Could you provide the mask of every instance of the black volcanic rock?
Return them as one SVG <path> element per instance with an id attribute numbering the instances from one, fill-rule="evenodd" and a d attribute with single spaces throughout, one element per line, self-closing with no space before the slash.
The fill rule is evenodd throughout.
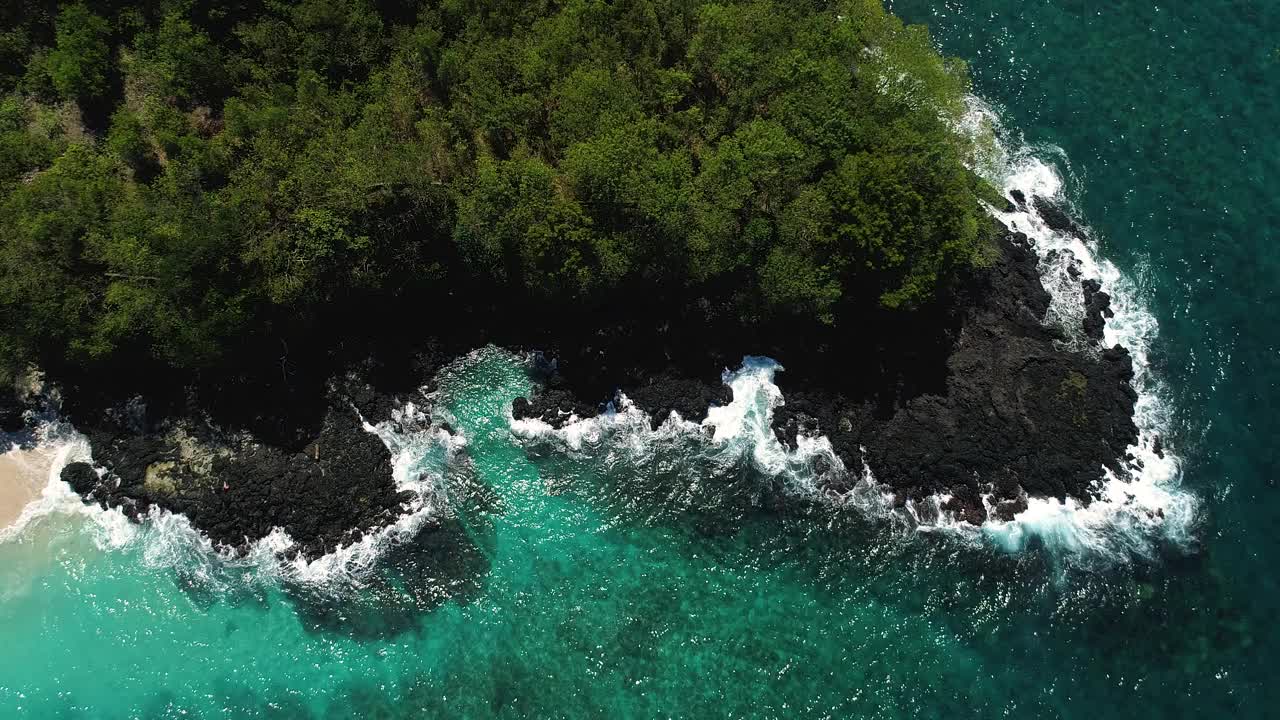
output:
<path id="1" fill-rule="evenodd" d="M 363 429 L 352 411 L 330 407 L 319 435 L 302 453 L 287 454 L 269 446 L 258 446 L 214 461 L 212 490 L 192 499 L 186 510 L 213 539 L 228 543 L 261 537 L 276 527 L 284 528 L 309 556 L 325 552 L 366 532 L 395 520 L 410 497 L 402 497 L 392 482 L 390 453 L 380 439 Z"/>
<path id="2" fill-rule="evenodd" d="M 1048 226 L 1052 229 L 1073 234 L 1080 234 L 1081 230 L 1079 226 L 1059 205 L 1048 199 L 1035 195 L 1032 200 L 1033 206 Z"/>
<path id="3" fill-rule="evenodd" d="M 99 483 L 99 476 L 92 466 L 83 462 L 70 463 L 62 470 L 61 479 L 69 484 L 72 489 L 79 494 L 86 495 L 92 492 Z"/>
<path id="4" fill-rule="evenodd" d="M 1132 417 L 1136 392 L 1131 388 L 1132 369 L 1128 352 L 1118 347 L 1089 353 L 1062 349 L 1058 332 L 1043 322 L 1051 299 L 1039 280 L 1035 256 L 1024 235 L 1009 234 L 998 263 L 976 275 L 959 304 L 965 314 L 957 342 L 947 360 L 948 374 L 944 391 L 918 396 L 884 413 L 805 386 L 793 388 L 785 374 L 778 379 L 787 403 L 775 413 L 774 430 L 793 447 L 797 432 L 826 434 L 848 467 L 858 467 L 865 459 L 879 481 L 903 496 L 920 498 L 936 493 L 952 495 L 948 509 L 975 523 L 987 518 L 982 496 L 991 493 L 1003 518 L 1025 507 L 1027 495 L 1091 501 L 1104 466 L 1119 470 L 1118 463 L 1138 435 Z M 1086 295 L 1101 324 L 1109 298 L 1086 280 Z"/>
<path id="5" fill-rule="evenodd" d="M 364 429 L 356 405 L 371 411 L 390 402 L 367 392 L 354 399 L 337 391 L 330 396 L 317 432 L 300 452 L 277 446 L 246 435 L 229 436 L 189 419 L 177 425 L 170 420 L 145 429 L 107 420 L 80 428 L 90 439 L 95 461 L 106 470 L 102 478 L 84 462 L 68 465 L 61 476 L 81 495 L 106 507 L 119 507 L 134 519 L 153 505 L 184 514 L 216 544 L 238 548 L 281 527 L 297 542 L 296 551 L 313 558 L 358 538 L 363 533 L 395 521 L 413 495 L 397 491 L 392 476 L 391 455 L 381 439 Z"/>
<path id="6" fill-rule="evenodd" d="M 37 396 L 18 391 L 13 388 L 1 388 L 0 393 L 0 432 L 9 433 L 18 433 L 29 429 L 30 416 L 41 411 L 40 400 Z"/>
<path id="7" fill-rule="evenodd" d="M 522 397 L 515 399 L 512 406 L 513 419 L 538 419 L 556 428 L 563 427 L 571 417 L 587 418 L 594 417 L 604 408 L 604 403 L 591 403 L 583 401 L 571 390 L 563 386 L 563 381 L 557 373 L 547 378 L 543 387 L 531 399 Z"/>
<path id="8" fill-rule="evenodd" d="M 1092 339 L 1100 341 L 1103 337 L 1103 332 L 1106 319 L 1113 317 L 1114 313 L 1111 309 L 1111 298 L 1109 294 L 1101 290 L 1101 284 L 1096 279 L 1085 279 L 1081 284 L 1084 295 L 1085 313 L 1083 324 L 1086 335 Z"/>
<path id="9" fill-rule="evenodd" d="M 656 429 L 675 411 L 682 419 L 700 423 L 706 416 L 709 407 L 728 404 L 732 399 L 732 391 L 719 379 L 719 373 L 705 373 L 703 377 L 696 377 L 669 367 L 651 375 L 631 378 L 617 390 L 650 416 L 652 427 Z M 513 400 L 512 411 L 514 419 L 537 418 L 556 428 L 562 427 L 572 415 L 581 418 L 594 417 L 604 409 L 606 402 L 590 403 L 582 401 L 573 390 L 568 388 L 564 379 L 558 372 L 544 377 L 543 385 L 530 398 L 520 397 Z"/>
<path id="10" fill-rule="evenodd" d="M 7 393 L 0 393 L 0 432 L 16 432 L 22 430 L 25 424 L 23 407 Z"/>
<path id="11" fill-rule="evenodd" d="M 1009 243 L 1002 259 L 976 287 L 960 339 L 948 362 L 950 373 L 945 394 L 914 398 L 885 421 L 876 423 L 864 439 L 868 462 L 880 481 L 912 496 L 940 493 L 952 494 L 953 509 L 975 522 L 986 518 L 979 496 L 994 485 L 997 501 L 1014 500 L 1023 492 L 1034 496 L 1091 500 L 1104 466 L 1119 470 L 1117 463 L 1138 436 L 1132 417 L 1136 394 L 1130 384 L 1133 369 L 1127 351 L 1117 346 L 1094 355 L 1061 349 L 1056 332 L 1042 324 L 1048 301 L 1035 273 L 1034 256 L 1016 243 Z"/>
<path id="12" fill-rule="evenodd" d="M 409 498 L 395 491 L 387 448 L 360 423 L 386 421 L 407 399 L 421 404 L 434 388 L 431 379 L 445 363 L 487 342 L 547 350 L 533 365 L 537 389 L 512 403 L 513 418 L 539 418 L 559 428 L 571 416 L 592 417 L 623 392 L 658 425 L 673 411 L 697 423 L 709 408 L 732 400 L 719 374 L 746 355 L 771 355 L 788 368 L 777 377 L 786 402 L 773 413 L 774 433 L 793 448 L 801 435 L 824 434 L 853 476 L 822 475 L 836 492 L 847 488 L 865 462 L 899 502 L 940 493 L 951 496 L 946 508 L 972 523 L 986 519 L 989 499 L 997 517 L 1013 516 L 1033 497 L 1092 499 L 1105 467 L 1115 470 L 1135 437 L 1131 360 L 1125 349 L 1099 346 L 1111 301 L 1096 282 L 1082 281 L 1087 347 L 1074 350 L 1060 331 L 1045 322 L 1051 299 L 1040 281 L 1037 256 L 1025 234 L 1006 233 L 994 262 L 947 288 L 937 304 L 906 313 L 881 309 L 852 298 L 840 328 L 803 318 L 747 321 L 721 289 L 627 288 L 625 305 L 585 308 L 537 308 L 545 325 L 514 317 L 503 325 L 479 311 L 447 337 L 433 338 L 401 356 L 346 366 L 325 392 L 291 375 L 252 379 L 189 399 L 173 392 L 159 417 L 130 422 L 111 412 L 83 412 L 71 418 L 90 438 L 96 462 L 108 471 L 100 481 L 92 467 L 71 465 L 63 475 L 87 500 L 120 507 L 134 518 L 154 505 L 185 513 L 216 542 L 236 547 L 283 527 L 311 557 L 393 520 Z M 1035 196 L 1029 199 L 1051 226 L 1076 233 L 1079 227 L 1060 209 Z M 254 382 L 268 382 L 269 396 L 257 392 Z M 308 368 L 305 378 L 333 377 Z M 184 427 L 189 437 L 174 437 L 173 427 Z"/>
<path id="13" fill-rule="evenodd" d="M 798 351 L 800 374 L 781 373 L 778 378 L 786 403 L 774 411 L 773 428 L 782 441 L 794 448 L 800 435 L 825 434 L 846 467 L 856 472 L 865 460 L 877 478 L 902 500 L 940 494 L 951 496 L 945 508 L 976 524 L 988 518 L 984 496 L 991 495 L 997 517 L 1008 518 L 1026 508 L 1028 497 L 1075 498 L 1085 504 L 1092 500 L 1106 467 L 1118 471 L 1127 447 L 1136 441 L 1132 363 L 1124 348 L 1067 349 L 1061 332 L 1045 322 L 1051 299 L 1040 280 L 1037 257 L 1025 235 L 1010 232 L 1002 241 L 999 259 L 987 268 L 975 271 L 951 300 L 955 321 L 940 315 L 933 330 L 904 329 L 898 338 L 855 337 L 839 352 L 822 355 L 801 344 L 767 349 L 787 366 Z M 706 358 L 693 353 L 648 374 L 619 378 L 620 388 L 658 423 L 672 410 L 694 421 L 704 418 L 707 405 L 729 402 L 728 388 L 707 373 Z M 512 408 L 515 417 L 540 417 L 554 425 L 572 412 L 587 418 L 604 406 L 580 400 L 571 379 L 558 373 L 529 399 L 518 399 Z M 923 353 L 899 355 L 907 369 L 895 375 L 895 362 L 883 362 L 877 372 L 852 364 L 868 355 L 858 341 L 919 345 Z M 1111 299 L 1094 282 L 1084 281 L 1087 338 L 1099 341 Z M 936 357 L 942 368 L 937 380 L 921 377 Z M 1063 230 L 1077 227 L 1064 215 L 1048 220 Z M 937 332 L 938 341 L 923 343 L 917 335 Z M 708 345 L 722 341 L 708 331 Z"/>
<path id="14" fill-rule="evenodd" d="M 673 411 L 679 414 L 682 419 L 697 423 L 705 419 L 709 407 L 725 405 L 732 401 L 732 392 L 720 379 L 718 369 L 701 377 L 684 374 L 673 368 L 667 369 L 640 382 L 629 384 L 621 389 L 637 407 L 650 415 L 652 425 L 655 429 L 667 420 Z"/>

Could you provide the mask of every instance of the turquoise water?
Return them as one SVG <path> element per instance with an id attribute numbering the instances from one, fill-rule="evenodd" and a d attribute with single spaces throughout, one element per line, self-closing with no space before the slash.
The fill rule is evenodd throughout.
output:
<path id="1" fill-rule="evenodd" d="M 1043 158 L 1059 164 L 1070 195 L 1161 325 L 1152 358 L 1173 413 L 1167 441 L 1185 461 L 1183 482 L 1202 502 L 1195 548 L 1153 541 L 1151 553 L 1104 557 L 1046 536 L 1011 554 L 983 537 L 905 530 L 865 509 L 808 499 L 792 463 L 751 438 L 764 416 L 764 397 L 734 397 L 744 416 L 723 421 L 747 429 L 724 444 L 688 433 L 647 434 L 621 426 L 566 453 L 553 439 L 512 437 L 505 408 L 530 385 L 518 359 L 493 350 L 479 353 L 450 369 L 434 411 L 466 437 L 459 451 L 438 435 L 398 436 L 401 480 L 424 479 L 438 490 L 423 520 L 437 526 L 385 551 L 373 568 L 284 568 L 260 558 L 233 562 L 213 556 L 173 517 L 137 528 L 71 505 L 39 517 L 0 548 L 0 717 L 56 718 L 778 716 L 961 717 L 1264 717 L 1278 698 L 1267 677 L 1277 655 L 1275 574 L 1280 510 L 1272 486 L 1277 430 L 1270 413 L 1280 377 L 1276 293 L 1280 256 L 1272 247 L 1278 212 L 1270 186 L 1280 162 L 1279 15 L 1267 5 L 1211 1 L 1184 8 L 975 1 L 958 4 L 896 1 L 895 11 L 931 24 L 945 50 L 971 59 L 979 91 Z"/>

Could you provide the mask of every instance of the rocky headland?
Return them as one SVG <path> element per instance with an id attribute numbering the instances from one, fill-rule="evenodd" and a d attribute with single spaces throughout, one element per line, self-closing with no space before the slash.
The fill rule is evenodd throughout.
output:
<path id="1" fill-rule="evenodd" d="M 825 435 L 850 473 L 829 489 L 840 492 L 850 487 L 864 462 L 900 503 L 937 495 L 949 498 L 943 508 L 962 520 L 979 525 L 992 514 L 1006 520 L 1027 507 L 1027 497 L 1072 498 L 1087 505 L 1096 497 L 1106 468 L 1123 474 L 1127 448 L 1137 441 L 1130 355 L 1122 346 L 1104 347 L 1103 331 L 1111 300 L 1094 279 L 1079 282 L 1085 312 L 1078 337 L 1049 323 L 1050 296 L 1041 283 L 1037 255 L 1025 234 L 1010 231 L 1001 238 L 999 257 L 988 267 L 969 273 L 942 312 L 923 324 L 886 327 L 883 323 L 794 339 L 790 348 L 776 342 L 784 333 L 745 349 L 777 358 L 787 370 L 776 379 L 786 403 L 775 410 L 773 427 L 780 440 L 794 448 L 799 435 Z M 659 425 L 673 409 L 694 422 L 704 419 L 708 405 L 729 402 L 729 390 L 718 378 L 720 368 L 736 366 L 743 353 L 717 353 L 717 333 L 709 332 L 694 344 L 707 356 L 719 355 L 724 364 L 678 364 L 621 377 L 616 387 Z M 515 418 L 538 418 L 558 428 L 570 417 L 591 417 L 615 396 L 597 395 L 586 401 L 571 373 L 587 359 L 573 356 L 546 373 L 540 393 L 514 402 Z M 1063 211 L 1042 198 L 1031 200 L 1054 230 L 1081 232 Z M 680 357 L 674 342 L 667 357 Z"/>

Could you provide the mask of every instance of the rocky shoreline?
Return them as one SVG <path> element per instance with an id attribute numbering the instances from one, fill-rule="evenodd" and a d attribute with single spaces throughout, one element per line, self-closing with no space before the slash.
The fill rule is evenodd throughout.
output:
<path id="1" fill-rule="evenodd" d="M 749 353 L 775 357 L 788 369 L 776 379 L 786 403 L 775 411 L 774 431 L 793 447 L 800 435 L 825 434 L 848 469 L 868 466 L 899 503 L 940 494 L 955 517 L 978 525 L 993 514 L 1006 520 L 1026 507 L 1028 497 L 1071 498 L 1086 504 L 1094 498 L 1106 467 L 1122 474 L 1126 448 L 1137 441 L 1131 361 L 1125 349 L 1101 345 L 1110 299 L 1093 280 L 1079 282 L 1085 313 L 1079 342 L 1067 343 L 1064 333 L 1047 322 L 1050 300 L 1037 271 L 1038 259 L 1024 234 L 1006 233 L 996 262 L 965 277 L 940 311 L 903 316 L 869 316 L 865 326 L 851 329 L 778 325 L 747 328 L 730 321 L 732 309 L 698 297 L 688 305 L 613 309 L 608 313 L 537 326 L 513 320 L 503 331 L 464 318 L 450 337 L 434 338 L 413 350 L 412 361 L 391 368 L 369 361 L 328 378 L 321 393 L 291 387 L 282 400 L 235 389 L 194 392 L 147 406 L 138 403 L 87 405 L 71 413 L 71 419 L 90 440 L 97 469 L 81 462 L 67 467 L 62 476 L 85 499 L 138 518 L 154 506 L 183 513 L 217 545 L 240 549 L 280 527 L 298 543 L 293 551 L 313 559 L 395 520 L 414 498 L 392 480 L 390 451 L 363 423 L 384 421 L 409 399 L 424 404 L 438 370 L 458 355 L 487 343 L 537 351 L 538 390 L 512 404 L 514 418 L 539 418 L 554 426 L 597 414 L 621 391 L 659 426 L 673 410 L 686 420 L 701 421 L 710 406 L 728 404 L 732 394 L 719 375 Z M 1039 197 L 1030 200 L 1056 229 L 1079 232 L 1068 216 Z M 220 423 L 209 418 L 226 407 L 240 413 L 243 423 Z M 833 493 L 845 490 L 852 478 L 830 480 Z"/>
<path id="2" fill-rule="evenodd" d="M 1101 315 L 1108 308 L 1095 287 L 1084 322 L 1091 342 L 1084 350 L 1064 349 L 1060 332 L 1043 323 L 1050 302 L 1036 272 L 1036 257 L 1023 235 L 1011 234 L 1002 257 L 976 288 L 953 353 L 947 360 L 948 374 L 945 392 L 920 396 L 886 414 L 812 388 L 788 388 L 785 377 L 779 382 L 788 403 L 776 413 L 775 429 L 793 444 L 798 433 L 825 433 L 848 467 L 871 466 L 878 481 L 893 489 L 898 503 L 937 494 L 951 497 L 942 507 L 961 519 L 978 525 L 989 518 L 984 496 L 989 496 L 997 519 L 1008 520 L 1026 508 L 1028 496 L 1078 500 L 1087 506 L 1099 490 L 1104 466 L 1120 474 L 1126 449 L 1139 439 L 1132 413 L 1137 396 L 1130 383 L 1133 373 L 1129 352 L 1121 347 L 1106 348 L 1101 346 Z M 1087 281 L 1081 292 L 1090 297 Z"/>
<path id="3" fill-rule="evenodd" d="M 366 532 L 393 522 L 414 500 L 413 493 L 398 491 L 392 480 L 391 454 L 381 440 L 363 427 L 363 419 L 349 395 L 336 390 L 329 396 L 319 432 L 297 451 L 263 442 L 246 433 L 228 434 L 211 425 L 188 418 L 149 425 L 144 422 L 105 422 L 81 428 L 90 441 L 95 463 L 105 470 L 102 476 L 87 462 L 69 464 L 61 476 L 79 495 L 104 507 L 119 507 L 129 518 L 137 520 L 153 506 L 184 514 L 217 545 L 243 549 L 279 526 L 297 543 L 295 550 L 308 557 L 320 556 L 357 539 Z"/>
<path id="4" fill-rule="evenodd" d="M 1097 497 L 1106 470 L 1125 474 L 1126 450 L 1139 439 L 1133 415 L 1137 395 L 1132 386 L 1133 370 L 1129 354 L 1122 346 L 1103 347 L 1105 319 L 1111 316 L 1110 299 L 1095 280 L 1081 280 L 1084 347 L 1078 347 L 1046 320 L 1051 300 L 1037 271 L 1038 258 L 1025 234 L 1010 232 L 1002 238 L 999 258 L 988 268 L 973 272 L 956 294 L 943 382 L 908 397 L 899 392 L 891 403 L 861 380 L 859 367 L 840 374 L 839 356 L 808 364 L 834 365 L 837 373 L 781 373 L 777 379 L 786 403 L 775 410 L 773 425 L 777 437 L 794 449 L 799 435 L 826 435 L 847 469 L 867 465 L 899 505 L 931 496 L 947 497 L 943 508 L 960 520 L 979 525 L 992 515 L 1006 521 L 1026 508 L 1028 497 L 1073 498 L 1086 506 Z M 673 366 L 653 375 L 624 378 L 616 388 L 660 425 L 672 409 L 696 423 L 705 417 L 708 404 L 727 404 L 729 391 L 717 376 L 694 376 Z M 569 417 L 587 418 L 597 414 L 610 397 L 588 402 L 571 390 L 565 369 L 547 373 L 542 389 L 530 399 L 520 398 L 512 405 L 515 419 L 535 418 L 560 428 Z M 1040 197 L 1031 200 L 1053 229 L 1077 233 L 1081 230 L 1066 214 Z M 857 478 L 852 473 L 828 489 L 845 492 Z M 774 357 L 790 368 L 789 355 L 780 353 Z"/>

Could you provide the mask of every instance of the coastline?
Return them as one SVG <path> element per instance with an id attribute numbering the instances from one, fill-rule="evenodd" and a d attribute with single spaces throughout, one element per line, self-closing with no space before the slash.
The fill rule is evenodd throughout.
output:
<path id="1" fill-rule="evenodd" d="M 429 414 L 438 371 L 476 349 L 492 345 L 527 357 L 536 389 L 510 407 L 512 420 L 542 422 L 553 428 L 600 415 L 624 396 L 655 430 L 673 414 L 696 425 L 734 400 L 725 375 L 749 355 L 773 358 L 784 368 L 774 389 L 781 397 L 767 433 L 790 453 L 819 441 L 829 443 L 831 456 L 809 468 L 818 492 L 836 498 L 873 494 L 910 524 L 980 529 L 1006 547 L 1021 547 L 1026 535 L 1018 519 L 1083 515 L 1099 499 L 1111 506 L 1130 492 L 1115 489 L 1154 471 L 1176 476 L 1176 461 L 1164 457 L 1158 433 L 1142 421 L 1152 400 L 1135 389 L 1145 379 L 1145 338 L 1133 338 L 1132 298 L 1119 297 L 1117 321 L 1110 293 L 1118 278 L 1104 275 L 1082 228 L 1061 203 L 1060 180 L 1001 178 L 1005 206 L 988 210 L 1005 228 L 994 263 L 963 275 L 934 306 L 908 314 L 876 310 L 851 327 L 834 328 L 815 323 L 743 324 L 734 308 L 706 300 L 715 294 L 670 297 L 659 287 L 620 292 L 627 305 L 602 308 L 523 308 L 516 314 L 464 299 L 427 338 L 394 337 L 345 356 L 317 356 L 280 365 L 282 376 L 235 369 L 192 386 L 144 377 L 108 389 L 84 376 L 66 392 L 67 418 L 89 437 L 97 467 L 73 462 L 61 475 L 84 499 L 139 521 L 154 507 L 184 515 L 217 546 L 243 555 L 266 537 L 277 553 L 310 561 L 360 542 L 414 516 L 427 500 L 415 485 L 392 476 L 394 445 L 385 430 L 399 431 L 403 407 L 416 405 L 418 430 L 451 432 Z M 1140 506 L 1155 524 L 1177 502 L 1156 483 L 1142 485 Z M 1182 503 L 1180 522 L 1189 525 L 1195 503 Z"/>
<path id="2" fill-rule="evenodd" d="M 68 465 L 61 476 L 87 500 L 139 519 L 153 506 L 184 514 L 216 544 L 242 553 L 279 528 L 293 541 L 287 552 L 315 559 L 412 513 L 422 499 L 393 480 L 390 449 L 371 431 L 411 401 L 428 408 L 435 375 L 447 362 L 487 343 L 531 353 L 537 390 L 512 404 L 513 420 L 540 420 L 553 427 L 598 415 L 622 394 L 658 428 L 672 413 L 696 424 L 734 399 L 720 373 L 738 366 L 743 354 L 775 357 L 786 369 L 777 383 L 785 400 L 773 414 L 771 431 L 789 450 L 822 437 L 829 441 L 842 473 L 814 467 L 821 492 L 839 497 L 861 487 L 865 467 L 893 508 L 920 513 L 920 507 L 970 526 L 1011 520 L 1039 498 L 1084 507 L 1103 496 L 1106 478 L 1136 470 L 1125 449 L 1138 443 L 1131 357 L 1123 347 L 1106 347 L 1104 332 L 1111 299 L 1093 279 L 1072 275 L 1083 311 L 1071 338 L 1049 318 L 1053 298 L 1042 284 L 1036 252 L 1027 236 L 1012 229 L 1002 237 L 999 260 L 967 277 L 941 312 L 928 315 L 913 328 L 894 327 L 896 317 L 874 318 L 871 330 L 742 328 L 723 321 L 723 308 L 708 308 L 648 333 L 643 322 L 564 332 L 567 322 L 536 336 L 466 335 L 431 343 L 392 373 L 375 358 L 329 379 L 321 396 L 300 401 L 303 412 L 281 414 L 271 436 L 216 425 L 198 399 L 180 410 L 134 402 L 131 426 L 118 405 L 75 420 L 91 441 L 102 477 L 85 463 Z M 1014 194 L 1004 212 L 1033 206 L 1051 218 L 1067 218 L 1042 198 Z M 1067 232 L 1077 227 L 1068 220 L 1058 223 Z"/>
<path id="3" fill-rule="evenodd" d="M 1013 230 L 1004 237 L 999 261 L 968 278 L 952 306 L 958 317 L 944 319 L 934 331 L 947 338 L 936 343 L 946 350 L 916 365 L 937 377 L 900 377 L 897 387 L 864 384 L 856 372 L 842 372 L 843 349 L 806 365 L 805 352 L 763 352 L 786 368 L 777 381 L 783 399 L 773 416 L 772 432 L 793 452 L 805 438 L 829 440 L 846 473 L 826 476 L 824 490 L 840 496 L 862 479 L 856 469 L 868 466 L 896 508 L 943 495 L 942 510 L 975 527 L 989 519 L 1009 520 L 1026 509 L 1029 498 L 1069 499 L 1086 506 L 1100 496 L 1105 473 L 1127 474 L 1126 449 L 1139 439 L 1132 420 L 1137 394 L 1130 385 L 1133 373 L 1127 349 L 1103 344 L 1102 330 L 1110 299 L 1088 280 L 1076 280 L 1081 303 L 1088 308 L 1075 332 L 1083 337 L 1082 348 L 1069 348 L 1067 334 L 1047 322 L 1051 298 L 1041 284 L 1035 252 L 1027 236 Z M 615 388 L 657 428 L 674 409 L 682 419 L 701 424 L 711 407 L 728 404 L 727 388 L 718 376 L 695 375 L 687 366 L 621 377 Z M 570 356 L 566 362 L 545 365 L 540 390 L 513 405 L 513 419 L 541 421 L 553 429 L 597 415 L 616 396 L 583 396 L 570 372 L 585 359 Z M 701 367 L 716 371 L 737 367 L 737 362 L 716 367 L 705 360 Z"/>

